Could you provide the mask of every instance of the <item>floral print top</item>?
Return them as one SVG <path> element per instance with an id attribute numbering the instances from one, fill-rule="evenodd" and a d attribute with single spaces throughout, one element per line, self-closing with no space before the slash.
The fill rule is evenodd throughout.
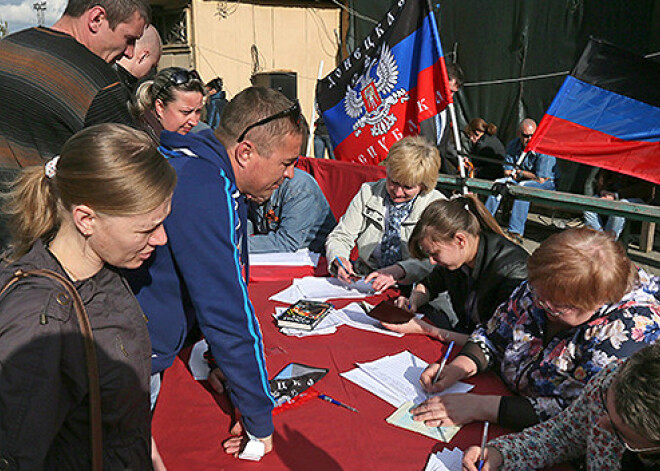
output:
<path id="1" fill-rule="evenodd" d="M 615 361 L 603 369 L 585 388 L 576 401 L 554 418 L 526 429 L 520 433 L 504 435 L 487 443 L 502 453 L 504 461 L 501 471 L 515 471 L 545 468 L 586 455 L 587 471 L 621 471 L 621 458 L 625 449 L 614 434 L 599 427 L 596 422 L 605 412 L 600 393 L 609 387 L 616 374 L 620 362 Z"/>
<path id="2" fill-rule="evenodd" d="M 543 340 L 547 322 L 545 311 L 535 305 L 527 282 L 523 283 L 512 295 L 508 301 L 499 306 L 488 323 L 477 328 L 470 337 L 469 341 L 478 345 L 486 357 L 489 368 L 498 367 L 503 380 L 511 390 L 529 399 L 540 420 L 546 420 L 564 409 L 579 396 L 585 384 L 607 365 L 618 359 L 624 359 L 656 340 L 660 334 L 660 305 L 656 299 L 648 276 L 640 269 L 640 282 L 616 304 L 601 306 L 587 322 L 560 332 L 548 339 Z"/>

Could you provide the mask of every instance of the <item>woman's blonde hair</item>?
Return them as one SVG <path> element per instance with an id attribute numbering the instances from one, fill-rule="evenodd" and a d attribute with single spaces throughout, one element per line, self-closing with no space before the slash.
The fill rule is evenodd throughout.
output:
<path id="1" fill-rule="evenodd" d="M 389 177 L 398 183 L 408 186 L 422 185 L 421 194 L 425 194 L 435 188 L 437 181 L 441 160 L 438 150 L 421 136 L 408 136 L 398 141 L 391 146 L 385 161 Z"/>
<path id="2" fill-rule="evenodd" d="M 437 200 L 429 204 L 423 212 L 414 228 L 409 241 L 409 250 L 412 256 L 421 259 L 429 257 L 420 246 L 422 240 L 429 239 L 435 242 L 445 242 L 453 239 L 457 232 L 461 231 L 476 237 L 483 231 L 495 233 L 505 237 L 504 233 L 493 217 L 476 195 L 468 194 L 448 200 Z"/>
<path id="3" fill-rule="evenodd" d="M 535 250 L 528 260 L 528 277 L 530 285 L 541 290 L 550 301 L 559 304 L 565 304 L 585 310 L 620 301 L 625 294 L 631 290 L 637 279 L 637 271 L 620 243 L 610 233 L 583 228 L 568 229 L 550 236 Z"/>
<path id="4" fill-rule="evenodd" d="M 44 237 L 49 238 L 55 235 L 62 221 L 63 212 L 78 204 L 85 204 L 97 211 L 110 215 L 127 216 L 146 213 L 157 208 L 173 193 L 176 182 L 176 173 L 145 133 L 121 124 L 101 124 L 84 129 L 72 136 L 64 145 L 56 165 L 55 174 L 49 178 L 43 165 L 25 168 L 13 184 L 5 202 L 5 210 L 9 216 L 9 226 L 12 236 L 11 257 L 15 259 L 26 253 L 37 239 Z"/>

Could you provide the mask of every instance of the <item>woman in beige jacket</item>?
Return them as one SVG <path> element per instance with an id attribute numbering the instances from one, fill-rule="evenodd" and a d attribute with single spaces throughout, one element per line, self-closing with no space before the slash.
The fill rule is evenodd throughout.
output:
<path id="1" fill-rule="evenodd" d="M 326 242 L 326 252 L 330 272 L 337 275 L 340 280 L 348 282 L 352 276 L 367 275 L 366 280 L 372 283 L 375 290 L 381 291 L 397 283 L 409 284 L 421 279 L 431 271 L 432 267 L 429 262 L 411 259 L 408 249 L 408 240 L 422 212 L 428 204 L 444 196 L 435 189 L 441 159 L 436 148 L 421 137 L 411 136 L 400 140 L 391 147 L 386 160 L 387 178 L 374 182 L 364 183 L 335 228 L 329 235 Z M 358 250 L 358 258 L 353 264 L 349 261 L 351 252 L 356 245 Z"/>

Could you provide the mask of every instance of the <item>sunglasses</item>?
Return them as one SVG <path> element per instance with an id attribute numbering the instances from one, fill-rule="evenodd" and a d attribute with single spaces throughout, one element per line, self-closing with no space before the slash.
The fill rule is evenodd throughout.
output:
<path id="1" fill-rule="evenodd" d="M 256 127 L 264 125 L 272 121 L 286 117 L 290 117 L 297 126 L 300 126 L 301 116 L 301 109 L 298 100 L 295 100 L 292 106 L 260 120 L 246 127 L 244 131 L 239 136 L 237 140 L 238 143 L 242 142 L 249 131 Z"/>
<path id="2" fill-rule="evenodd" d="M 198 72 L 194 69 L 189 71 L 185 69 L 180 69 L 173 72 L 168 78 L 168 82 L 162 86 L 162 87 L 155 97 L 156 98 L 160 97 L 165 90 L 170 86 L 177 86 L 186 85 L 195 80 L 200 81 L 201 83 L 201 78 Z"/>
<path id="3" fill-rule="evenodd" d="M 524 139 L 531 139 L 533 137 L 533 133 L 531 134 L 529 134 L 521 133 L 521 137 Z"/>
<path id="4" fill-rule="evenodd" d="M 634 453 L 643 454 L 652 453 L 657 454 L 657 452 L 660 452 L 660 446 L 641 448 L 634 448 L 628 444 L 612 421 L 609 411 L 607 407 L 606 396 L 607 390 L 600 387 L 599 391 L 603 409 L 606 415 L 609 422 L 611 428 L 617 438 L 624 447 L 629 451 Z M 654 461 L 659 457 L 648 455 L 647 458 Z"/>

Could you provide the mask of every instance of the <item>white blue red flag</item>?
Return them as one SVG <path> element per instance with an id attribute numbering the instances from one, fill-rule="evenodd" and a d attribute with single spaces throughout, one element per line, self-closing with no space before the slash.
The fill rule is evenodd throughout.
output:
<path id="1" fill-rule="evenodd" d="M 447 74 L 435 19 L 424 0 L 399 0 L 371 32 L 343 63 L 317 84 L 317 101 L 332 141 L 337 159 L 368 164 L 377 164 L 385 158 L 391 145 L 405 136 L 418 134 L 420 122 L 437 114 L 451 102 Z"/>

